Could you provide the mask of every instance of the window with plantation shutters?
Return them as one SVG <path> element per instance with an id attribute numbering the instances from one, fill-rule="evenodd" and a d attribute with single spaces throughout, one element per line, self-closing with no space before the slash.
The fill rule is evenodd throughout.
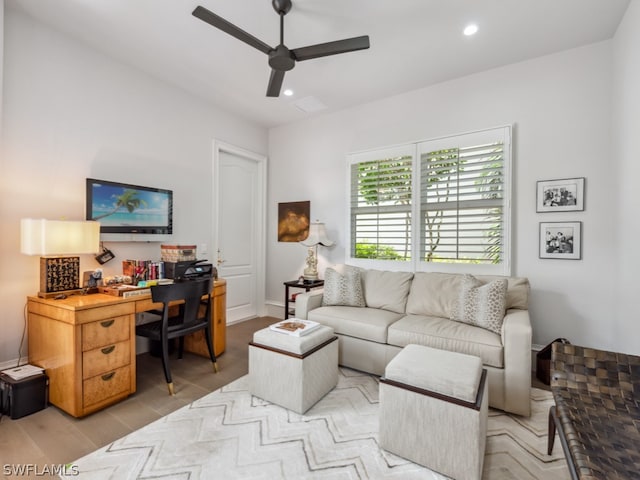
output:
<path id="1" fill-rule="evenodd" d="M 420 169 L 420 260 L 424 262 L 439 262 L 481 264 L 500 264 L 504 258 L 505 206 L 505 144 L 503 136 L 470 134 L 432 142 L 425 142 L 419 145 Z"/>
<path id="2" fill-rule="evenodd" d="M 352 263 L 374 268 L 392 268 L 388 261 L 403 262 L 396 268 L 408 270 L 462 271 L 481 274 L 510 274 L 510 170 L 511 160 L 510 127 L 503 127 L 437 139 L 383 150 L 349 155 L 350 179 L 350 255 Z M 386 260 L 384 265 L 367 262 Z"/>
<path id="3" fill-rule="evenodd" d="M 352 163 L 350 169 L 351 189 L 351 216 L 350 220 L 351 240 L 351 257 L 357 258 L 406 261 L 411 259 L 412 243 L 412 201 L 413 155 L 399 151 L 393 152 L 381 152 L 379 158 L 365 159 Z"/>

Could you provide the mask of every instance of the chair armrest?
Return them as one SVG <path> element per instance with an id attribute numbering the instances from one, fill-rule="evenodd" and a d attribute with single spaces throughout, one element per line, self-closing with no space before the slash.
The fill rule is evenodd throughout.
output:
<path id="1" fill-rule="evenodd" d="M 502 338 L 504 353 L 505 385 L 509 386 L 509 394 L 505 400 L 505 410 L 527 416 L 530 416 L 530 403 L 532 339 L 532 329 L 528 310 L 511 309 L 506 312 L 502 328 Z"/>
<path id="2" fill-rule="evenodd" d="M 308 312 L 322 305 L 323 289 L 316 289 L 308 292 L 297 294 L 295 302 L 295 317 L 304 320 L 308 319 Z"/>

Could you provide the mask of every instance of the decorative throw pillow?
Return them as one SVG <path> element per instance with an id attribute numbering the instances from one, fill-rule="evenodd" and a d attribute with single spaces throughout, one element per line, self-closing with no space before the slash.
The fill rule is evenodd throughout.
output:
<path id="1" fill-rule="evenodd" d="M 366 306 L 363 293 L 360 269 L 359 268 L 346 265 L 339 265 L 341 266 L 330 267 L 325 270 L 324 290 L 322 304 L 325 306 L 333 305 L 362 307 Z"/>
<path id="2" fill-rule="evenodd" d="M 500 335 L 505 313 L 506 303 L 507 279 L 497 279 L 486 284 L 484 284 L 474 276 L 466 274 L 463 279 L 461 291 L 458 299 L 453 308 L 451 319 L 484 328 Z"/>

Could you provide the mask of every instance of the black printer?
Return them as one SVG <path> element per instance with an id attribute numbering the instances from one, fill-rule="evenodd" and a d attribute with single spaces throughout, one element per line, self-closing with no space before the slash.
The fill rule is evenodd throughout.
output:
<path id="1" fill-rule="evenodd" d="M 210 263 L 202 263 L 208 260 L 190 260 L 192 261 L 169 262 L 165 262 L 165 277 L 168 278 L 174 279 L 174 281 L 180 281 L 193 280 L 212 277 L 217 280 L 217 269 Z"/>

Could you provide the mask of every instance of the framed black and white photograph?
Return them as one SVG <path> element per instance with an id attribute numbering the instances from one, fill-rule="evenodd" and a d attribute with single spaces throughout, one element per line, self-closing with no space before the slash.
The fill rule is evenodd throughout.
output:
<path id="1" fill-rule="evenodd" d="M 539 251 L 539 257 L 545 259 L 558 259 L 577 260 L 581 259 L 581 238 L 582 222 L 540 222 L 540 228 Z"/>
<path id="2" fill-rule="evenodd" d="M 584 195 L 585 177 L 553 180 L 537 181 L 537 193 L 536 212 L 584 211 Z"/>

